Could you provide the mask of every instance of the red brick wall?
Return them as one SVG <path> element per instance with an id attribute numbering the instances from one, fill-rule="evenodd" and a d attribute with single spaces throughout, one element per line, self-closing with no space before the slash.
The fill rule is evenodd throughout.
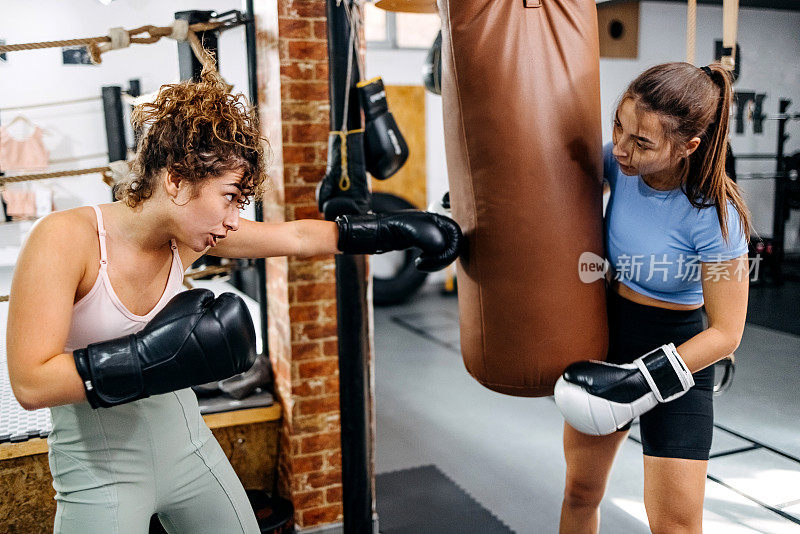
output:
<path id="1" fill-rule="evenodd" d="M 279 470 L 280 492 L 294 502 L 297 527 L 308 527 L 342 520 L 342 499 L 335 269 L 332 256 L 308 258 L 271 258 L 267 262 L 270 358 L 276 375 L 276 392 L 284 409 Z M 275 187 L 265 200 L 265 215 L 273 221 L 319 218 L 314 189 L 325 173 L 329 124 L 327 42 L 324 0 L 256 0 L 259 82 L 263 128 L 268 133 L 274 156 L 270 174 Z"/>

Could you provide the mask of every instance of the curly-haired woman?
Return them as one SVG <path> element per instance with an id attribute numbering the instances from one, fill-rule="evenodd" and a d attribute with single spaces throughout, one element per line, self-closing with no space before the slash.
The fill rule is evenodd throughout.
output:
<path id="1" fill-rule="evenodd" d="M 200 82 L 165 85 L 154 102 L 135 109 L 134 123 L 147 129 L 140 142 L 131 179 L 115 188 L 117 202 L 54 213 L 40 220 L 33 229 L 18 260 L 11 289 L 7 342 L 11 385 L 20 404 L 27 409 L 51 408 L 53 429 L 48 439 L 50 464 L 56 495 L 55 533 L 145 533 L 154 512 L 169 532 L 208 533 L 260 532 L 240 481 L 202 418 L 191 385 L 235 374 L 249 359 L 253 328 L 245 311 L 207 295 L 181 291 L 184 268 L 206 253 L 224 257 L 308 256 L 338 253 L 369 253 L 420 246 L 428 268 L 442 267 L 456 258 L 460 233 L 453 221 L 423 211 L 386 216 L 344 216 L 333 222 L 309 220 L 270 224 L 239 219 L 239 210 L 249 197 L 262 191 L 266 181 L 257 115 L 238 97 L 231 95 L 214 72 L 206 72 Z M 235 361 L 220 364 L 220 351 Z M 175 338 L 192 340 L 176 346 Z M 241 348 L 230 348 L 234 338 Z"/>

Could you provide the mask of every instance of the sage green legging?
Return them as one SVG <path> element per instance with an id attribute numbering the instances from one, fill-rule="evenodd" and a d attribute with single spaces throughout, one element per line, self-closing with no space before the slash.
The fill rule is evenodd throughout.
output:
<path id="1" fill-rule="evenodd" d="M 260 529 L 241 483 L 220 446 L 200 415 L 196 397 L 191 388 L 176 392 L 159 395 L 111 408 L 92 409 L 86 402 L 51 408 L 53 430 L 48 438 L 50 467 L 56 492 L 57 509 L 54 527 L 54 534 L 148 534 L 151 515 L 157 513 L 162 524 L 169 533 L 204 534 L 257 534 Z"/>

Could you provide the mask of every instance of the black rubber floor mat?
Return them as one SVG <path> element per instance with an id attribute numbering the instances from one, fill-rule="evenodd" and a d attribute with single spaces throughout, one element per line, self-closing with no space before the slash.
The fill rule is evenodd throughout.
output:
<path id="1" fill-rule="evenodd" d="M 460 488 L 434 465 L 428 465 L 377 475 L 376 485 L 377 503 L 380 533 L 387 534 L 513 534 L 512 530 Z"/>

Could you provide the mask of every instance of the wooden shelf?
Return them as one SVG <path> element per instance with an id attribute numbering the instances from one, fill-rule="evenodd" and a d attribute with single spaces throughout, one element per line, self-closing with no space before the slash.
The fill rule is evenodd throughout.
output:
<path id="1" fill-rule="evenodd" d="M 8 443 L 0 444 L 0 461 L 7 460 L 7 459 L 44 453 L 48 451 L 47 443 L 46 439 L 38 438 L 34 438 L 27 441 L 18 443 Z"/>
<path id="2" fill-rule="evenodd" d="M 278 403 L 271 406 L 238 410 L 204 415 L 203 418 L 210 429 L 227 427 L 280 420 L 282 412 Z M 34 438 L 24 442 L 0 444 L 0 461 L 12 458 L 27 456 L 48 452 L 47 439 Z"/>
<path id="3" fill-rule="evenodd" d="M 280 405 L 276 403 L 273 406 L 237 410 L 211 414 L 204 415 L 203 417 L 210 429 L 256 423 L 275 421 L 280 419 L 282 413 Z"/>

